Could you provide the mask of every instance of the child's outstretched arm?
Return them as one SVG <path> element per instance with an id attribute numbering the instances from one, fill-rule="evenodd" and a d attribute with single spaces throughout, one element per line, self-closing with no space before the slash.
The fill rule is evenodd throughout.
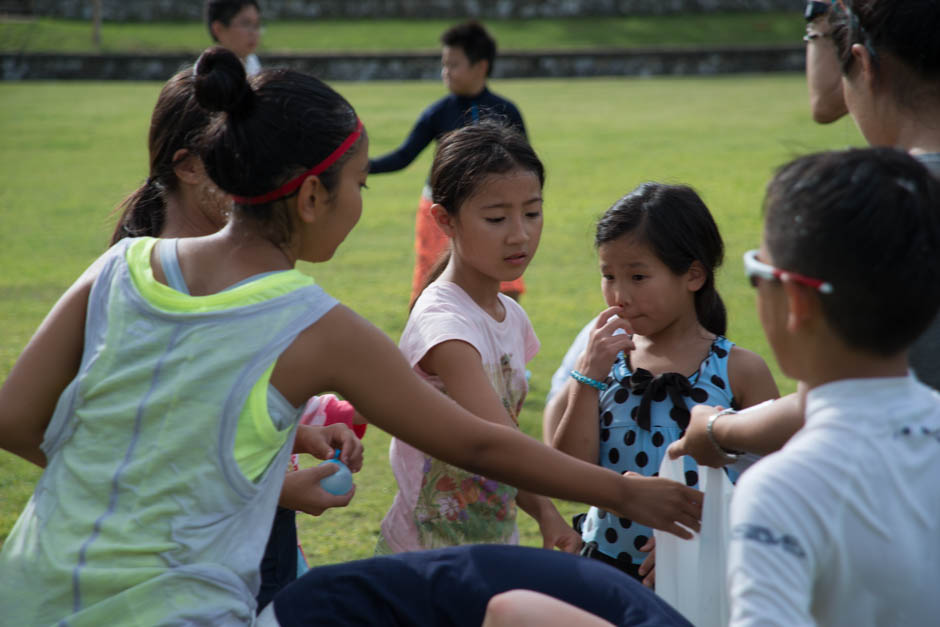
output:
<path id="1" fill-rule="evenodd" d="M 438 376 L 444 384 L 448 395 L 462 407 L 477 416 L 498 424 L 518 428 L 504 407 L 485 372 L 479 352 L 468 343 L 457 340 L 450 340 L 432 347 L 419 363 L 425 372 Z M 568 552 L 578 552 L 581 544 L 580 536 L 565 522 L 550 499 L 520 489 L 516 499 L 518 505 L 538 522 L 545 548 L 557 547 Z"/>
<path id="2" fill-rule="evenodd" d="M 698 531 L 701 513 L 702 493 L 686 486 L 657 477 L 626 477 L 554 450 L 516 430 L 477 418 L 416 376 L 396 346 L 385 334 L 347 308 L 339 305 L 302 333 L 279 358 L 271 381 L 288 400 L 298 406 L 318 391 L 336 390 L 353 403 L 376 426 L 446 462 L 537 493 L 568 500 L 589 503 L 654 528 L 688 538 L 692 535 L 677 523 Z"/>
<path id="3" fill-rule="evenodd" d="M 412 163 L 426 146 L 434 139 L 435 132 L 429 109 L 422 112 L 408 136 L 398 148 L 386 154 L 370 160 L 370 174 L 386 173 L 400 170 Z"/>
<path id="4" fill-rule="evenodd" d="M 552 445 L 556 448 L 580 459 L 596 464 L 598 459 L 599 440 L 598 415 L 599 389 L 584 382 L 568 386 L 568 399 L 560 422 L 555 432 Z M 630 332 L 629 323 L 618 315 L 623 308 L 615 306 L 605 310 L 597 317 L 585 351 L 577 362 L 576 372 L 596 382 L 604 382 L 619 352 L 635 348 L 631 336 L 627 333 L 614 333 L 618 330 Z"/>
<path id="5" fill-rule="evenodd" d="M 779 397 L 779 392 L 770 370 L 762 358 L 755 353 L 735 346 L 730 353 L 728 364 L 728 374 L 734 398 L 741 409 L 752 407 L 745 415 L 723 415 L 712 423 L 712 436 L 722 449 L 761 454 L 765 454 L 780 448 L 802 424 L 802 412 L 799 399 L 795 394 L 759 407 L 754 406 Z M 718 467 L 728 464 L 730 459 L 720 451 L 708 436 L 707 426 L 710 419 L 723 408 L 701 405 L 692 408 L 690 422 L 683 437 L 669 446 L 668 453 L 672 458 L 690 454 L 699 464 Z"/>
<path id="6" fill-rule="evenodd" d="M 714 421 L 712 431 L 714 439 L 721 448 L 764 455 L 779 450 L 803 425 L 805 419 L 799 393 L 794 393 L 741 414 L 727 414 Z M 709 419 L 722 408 L 701 405 L 693 408 L 689 425 L 683 438 L 671 444 L 668 450 L 670 457 L 675 458 L 689 454 L 700 464 L 716 467 L 720 467 L 728 463 L 728 458 L 722 455 L 708 438 L 706 429 Z"/>
<path id="7" fill-rule="evenodd" d="M 101 265 L 96 262 L 70 287 L 49 312 L 17 360 L 0 390 L 0 447 L 45 468 L 47 460 L 40 448 L 48 424 L 52 417 L 59 397 L 78 372 L 84 348 L 84 328 L 90 290 Z"/>

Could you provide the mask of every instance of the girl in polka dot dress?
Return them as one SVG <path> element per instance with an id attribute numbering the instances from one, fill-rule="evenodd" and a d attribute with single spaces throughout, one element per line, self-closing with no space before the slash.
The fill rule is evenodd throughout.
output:
<path id="1" fill-rule="evenodd" d="M 580 384 L 571 388 L 568 405 L 552 442 L 556 448 L 622 473 L 656 475 L 668 445 L 679 438 L 688 424 L 691 406 L 701 403 L 741 409 L 779 396 L 769 369 L 760 356 L 736 346 L 725 337 L 726 311 L 715 286 L 715 271 L 723 258 L 723 242 L 713 218 L 699 196 L 690 187 L 647 182 L 614 204 L 598 221 L 595 240 L 601 271 L 601 288 L 608 307 L 597 319 L 587 346 L 571 376 Z M 655 545 L 651 528 L 593 507 L 581 521 L 583 554 L 611 563 L 650 586 L 654 584 Z M 684 460 L 687 485 L 698 486 L 697 465 L 688 457 Z M 738 476 L 729 469 L 732 482 Z"/>

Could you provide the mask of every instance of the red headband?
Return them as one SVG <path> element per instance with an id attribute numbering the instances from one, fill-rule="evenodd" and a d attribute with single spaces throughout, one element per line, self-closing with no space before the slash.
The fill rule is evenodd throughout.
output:
<path id="1" fill-rule="evenodd" d="M 268 203 L 293 193 L 308 177 L 321 174 L 338 160 L 342 155 L 346 153 L 362 134 L 363 128 L 362 122 L 357 117 L 357 125 L 355 130 L 327 157 L 317 165 L 285 183 L 277 189 L 262 195 L 251 197 L 232 195 L 234 202 L 245 205 L 252 205 Z"/>

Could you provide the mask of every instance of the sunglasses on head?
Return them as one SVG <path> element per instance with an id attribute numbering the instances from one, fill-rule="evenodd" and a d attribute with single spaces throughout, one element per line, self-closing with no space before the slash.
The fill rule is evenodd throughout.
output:
<path id="1" fill-rule="evenodd" d="M 804 17 L 807 22 L 812 21 L 816 18 L 827 13 L 829 10 L 831 4 L 835 4 L 835 0 L 825 1 L 809 0 L 806 5 L 804 13 Z"/>
<path id="2" fill-rule="evenodd" d="M 752 286 L 757 287 L 759 279 L 798 283 L 815 289 L 824 294 L 829 294 L 834 291 L 831 283 L 797 273 L 780 269 L 760 261 L 757 257 L 759 251 L 755 249 L 745 253 L 743 257 L 745 272 Z"/>

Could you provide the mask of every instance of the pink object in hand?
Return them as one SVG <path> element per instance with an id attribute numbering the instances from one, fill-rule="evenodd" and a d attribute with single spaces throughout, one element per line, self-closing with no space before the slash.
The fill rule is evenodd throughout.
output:
<path id="1" fill-rule="evenodd" d="M 355 417 L 355 408 L 347 401 L 341 400 L 331 393 L 312 397 L 308 401 L 300 420 L 300 424 L 315 426 L 324 426 L 337 423 L 343 423 L 350 427 L 359 439 L 363 437 L 367 425 L 352 424 Z"/>

